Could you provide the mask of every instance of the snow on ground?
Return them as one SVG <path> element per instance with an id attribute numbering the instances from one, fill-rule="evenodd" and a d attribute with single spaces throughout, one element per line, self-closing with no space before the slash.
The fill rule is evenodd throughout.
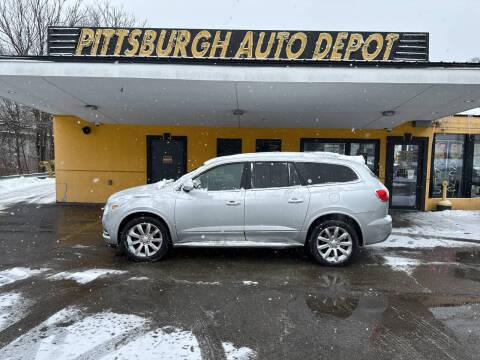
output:
<path id="1" fill-rule="evenodd" d="M 106 269 L 88 269 L 90 270 L 75 272 L 62 272 L 49 276 L 48 279 L 54 280 L 58 280 L 65 279 L 74 280 L 81 284 L 85 284 L 90 282 L 102 276 L 116 274 L 114 275 L 123 274 L 127 272 L 125 271 Z"/>
<path id="2" fill-rule="evenodd" d="M 447 211 L 423 212 L 415 212 L 395 213 L 395 220 L 399 223 L 404 223 L 407 227 L 397 227 L 393 229 L 394 233 L 405 235 L 414 235 L 424 237 L 434 237 L 432 238 L 444 237 L 478 240 L 480 243 L 480 210 L 445 210 Z"/>
<path id="3" fill-rule="evenodd" d="M 54 203 L 56 199 L 55 190 L 55 179 L 49 178 L 42 179 L 33 177 L 18 177 L 20 178 L 6 179 L 0 179 L 0 211 L 15 203 L 23 202 L 41 204 Z"/>
<path id="4" fill-rule="evenodd" d="M 154 359 L 170 360 L 183 359 L 202 359 L 199 345 L 196 338 L 192 332 L 172 327 L 163 327 L 146 333 L 134 340 L 122 346 L 117 350 L 101 358 L 101 360 Z"/>
<path id="5" fill-rule="evenodd" d="M 246 360 L 255 359 L 257 354 L 256 353 L 256 352 L 251 349 L 247 347 L 236 348 L 231 342 L 224 342 L 223 341 L 222 346 L 225 352 L 226 358 L 228 360 Z"/>
<path id="6" fill-rule="evenodd" d="M 16 292 L 10 292 L 6 293 L 0 294 L 0 332 L 20 320 L 25 314 L 30 304 L 30 301 L 25 300 L 21 294 Z"/>
<path id="7" fill-rule="evenodd" d="M 383 256 L 385 260 L 385 264 L 389 265 L 393 270 L 398 271 L 403 271 L 408 272 L 406 273 L 410 275 L 413 273 L 415 266 L 420 265 L 421 261 L 414 259 L 401 257 L 389 256 Z"/>
<path id="8" fill-rule="evenodd" d="M 27 278 L 41 273 L 49 269 L 43 269 L 35 270 L 28 268 L 18 267 L 7 269 L 7 270 L 0 271 L 0 287 L 13 282 L 26 279 Z"/>
<path id="9" fill-rule="evenodd" d="M 106 312 L 86 314 L 86 310 L 75 307 L 68 307 L 58 312 L 29 331 L 16 339 L 0 350 L 0 358 L 18 360 L 27 358 L 40 360 L 56 358 L 63 359 L 92 358 L 105 360 L 122 359 L 163 359 L 167 360 L 182 359 L 187 359 L 191 360 L 202 359 L 200 347 L 196 337 L 191 331 L 169 326 L 153 329 L 149 320 L 141 316 Z M 222 344 L 227 360 L 249 360 L 256 358 L 256 352 L 246 347 L 237 348 L 229 341 Z"/>
<path id="10" fill-rule="evenodd" d="M 258 285 L 258 282 L 255 281 L 245 280 L 241 282 L 243 283 L 243 284 L 248 286 L 251 285 Z"/>
<path id="11" fill-rule="evenodd" d="M 385 242 L 369 245 L 368 244 L 368 248 L 410 248 L 414 249 L 419 248 L 450 247 L 460 247 L 471 246 L 475 247 L 480 246 L 480 241 L 477 243 L 473 242 L 466 242 L 459 240 L 451 240 L 428 236 L 424 237 L 413 235 L 401 235 L 396 233 L 394 228 L 394 231 Z"/>

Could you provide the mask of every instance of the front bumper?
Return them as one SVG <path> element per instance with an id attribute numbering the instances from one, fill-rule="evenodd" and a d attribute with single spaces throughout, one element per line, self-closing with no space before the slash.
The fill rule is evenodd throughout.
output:
<path id="1" fill-rule="evenodd" d="M 117 229 L 116 222 L 115 222 L 113 214 L 104 212 L 102 219 L 102 223 L 103 231 L 102 235 L 103 239 L 106 243 L 114 245 L 118 245 L 117 238 Z"/>
<path id="2" fill-rule="evenodd" d="M 367 245 L 373 244 L 385 241 L 388 238 L 392 231 L 392 219 L 390 215 L 388 215 L 383 218 L 378 219 L 371 222 L 367 225 L 364 234 L 364 244 Z"/>

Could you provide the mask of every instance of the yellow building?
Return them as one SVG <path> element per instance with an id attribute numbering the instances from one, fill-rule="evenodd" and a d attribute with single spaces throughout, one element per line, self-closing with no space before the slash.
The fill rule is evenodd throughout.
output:
<path id="1" fill-rule="evenodd" d="M 57 201 L 102 203 L 115 191 L 168 178 L 177 178 L 213 157 L 243 152 L 270 151 L 328 151 L 351 155 L 364 155 L 367 164 L 389 188 L 392 208 L 434 210 L 440 199 L 443 181 L 448 181 L 447 194 L 455 209 L 480 209 L 480 117 L 452 115 L 480 106 L 480 64 L 428 62 L 428 33 L 396 33 L 212 30 L 51 28 L 49 35 L 49 57 L 0 58 L 0 96 L 52 113 L 54 120 Z"/>
<path id="2" fill-rule="evenodd" d="M 212 127 L 136 125 L 119 125 L 107 124 L 96 127 L 74 116 L 56 116 L 54 120 L 57 202 L 105 202 L 109 195 L 124 188 L 145 184 L 150 181 L 158 181 L 162 177 L 151 179 L 147 178 L 156 162 L 160 162 L 161 174 L 173 174 L 180 170 L 178 174 L 195 169 L 205 161 L 216 156 L 240 152 L 254 152 L 258 150 L 277 150 L 276 145 L 282 151 L 298 151 L 319 150 L 366 155 L 369 166 L 390 189 L 394 207 L 409 207 L 434 211 L 441 195 L 439 184 L 444 179 L 450 180 L 449 197 L 455 209 L 480 209 L 480 184 L 470 184 L 480 178 L 480 119 L 475 117 L 459 116 L 446 117 L 433 122 L 429 127 L 416 127 L 411 121 L 389 130 L 367 129 L 273 128 L 236 128 Z M 174 147 L 167 146 L 172 152 L 162 153 L 157 159 L 148 161 L 152 156 L 152 144 L 156 141 L 164 143 L 164 138 L 169 138 Z M 464 159 L 462 168 L 457 170 L 461 176 L 460 180 L 452 174 L 442 178 L 441 168 L 460 158 Z M 476 161 L 474 179 L 466 179 L 465 174 L 469 157 L 464 150 L 469 148 L 474 148 Z M 277 140 L 267 145 L 274 148 L 261 148 L 263 140 Z M 86 126 L 91 127 L 91 133 L 85 136 L 81 129 Z M 469 196 L 464 196 L 467 186 L 471 187 Z M 176 152 L 177 147 L 182 151 Z"/>

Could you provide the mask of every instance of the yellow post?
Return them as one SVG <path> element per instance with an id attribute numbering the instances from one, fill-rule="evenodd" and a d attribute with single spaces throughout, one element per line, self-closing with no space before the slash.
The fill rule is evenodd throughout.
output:
<path id="1" fill-rule="evenodd" d="M 442 184 L 442 199 L 437 205 L 437 210 L 448 210 L 452 209 L 452 204 L 447 198 L 447 193 L 448 181 L 443 181 Z"/>

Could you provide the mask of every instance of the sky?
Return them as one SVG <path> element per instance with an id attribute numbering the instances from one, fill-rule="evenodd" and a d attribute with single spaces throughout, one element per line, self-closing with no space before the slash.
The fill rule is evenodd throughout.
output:
<path id="1" fill-rule="evenodd" d="M 146 19 L 149 27 L 172 28 L 241 29 L 292 30 L 351 31 L 430 32 L 430 61 L 469 61 L 474 57 L 480 57 L 479 25 L 480 11 L 480 0 L 367 0 L 363 1 L 349 0 L 290 0 L 179 0 L 172 1 L 160 0 L 110 0 L 113 5 L 120 6 L 140 19 Z"/>

